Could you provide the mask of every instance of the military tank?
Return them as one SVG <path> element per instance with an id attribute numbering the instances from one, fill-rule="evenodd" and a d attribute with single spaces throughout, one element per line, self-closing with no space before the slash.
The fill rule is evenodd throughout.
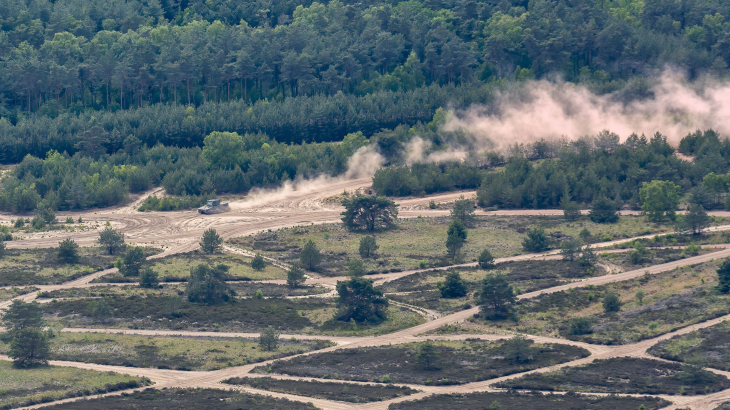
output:
<path id="1" fill-rule="evenodd" d="M 211 199 L 206 202 L 207 203 L 203 206 L 197 209 L 200 214 L 215 214 L 227 212 L 230 210 L 229 204 L 221 202 L 219 199 Z"/>

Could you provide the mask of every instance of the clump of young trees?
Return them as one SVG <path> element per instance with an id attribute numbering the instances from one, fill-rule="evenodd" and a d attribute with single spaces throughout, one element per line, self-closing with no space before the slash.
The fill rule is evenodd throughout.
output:
<path id="1" fill-rule="evenodd" d="M 2 316 L 2 325 L 7 329 L 0 337 L 3 341 L 10 344 L 8 355 L 12 358 L 15 366 L 21 368 L 28 368 L 47 365 L 50 354 L 50 347 L 49 338 L 53 335 L 48 331 L 44 330 L 45 322 L 40 304 L 34 301 L 30 303 L 15 299 Z"/>

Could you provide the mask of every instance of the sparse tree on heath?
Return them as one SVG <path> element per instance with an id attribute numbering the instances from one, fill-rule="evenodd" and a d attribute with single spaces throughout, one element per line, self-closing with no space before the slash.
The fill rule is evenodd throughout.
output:
<path id="1" fill-rule="evenodd" d="M 377 251 L 378 247 L 375 236 L 366 235 L 360 239 L 359 249 L 359 253 L 363 259 L 368 258 L 374 257 Z"/>
<path id="2" fill-rule="evenodd" d="M 213 253 L 219 251 L 222 245 L 222 239 L 219 235 L 215 229 L 211 228 L 204 231 L 204 232 L 201 242 L 200 241 L 201 250 L 206 253 Z"/>
<path id="3" fill-rule="evenodd" d="M 140 287 L 146 288 L 150 288 L 157 287 L 159 283 L 158 273 L 150 267 L 147 267 L 141 271 L 140 275 L 140 279 L 139 281 Z"/>
<path id="4" fill-rule="evenodd" d="M 482 281 L 482 289 L 479 300 L 479 304 L 482 312 L 487 319 L 497 320 L 509 318 L 512 313 L 516 298 L 512 287 L 504 274 L 496 273 L 498 274 L 490 274 Z"/>
<path id="5" fill-rule="evenodd" d="M 452 220 L 460 220 L 465 226 L 470 227 L 474 226 L 475 215 L 474 217 L 475 201 L 470 199 L 465 199 L 462 195 L 459 199 L 454 202 L 454 206 L 451 212 L 451 216 Z"/>
<path id="6" fill-rule="evenodd" d="M 689 207 L 687 213 L 684 215 L 683 220 L 684 225 L 695 235 L 700 234 L 710 223 L 709 217 L 706 211 L 702 205 L 693 203 Z"/>
<path id="7" fill-rule="evenodd" d="M 226 281 L 229 268 L 227 265 L 219 264 L 212 268 L 205 264 L 200 264 L 190 270 L 190 276 L 186 288 L 186 294 L 190 302 L 213 304 L 229 301 L 233 293 Z"/>
<path id="8" fill-rule="evenodd" d="M 336 316 L 336 320 L 348 322 L 353 319 L 356 323 L 368 322 L 371 323 L 379 323 L 386 319 L 388 300 L 385 298 L 380 290 L 374 289 L 372 280 L 359 277 L 355 277 L 347 281 L 339 281 L 337 284 L 337 291 L 339 296 L 338 303 L 340 310 Z"/>
<path id="9" fill-rule="evenodd" d="M 106 227 L 105 229 L 101 231 L 99 236 L 98 243 L 108 251 L 109 255 L 113 255 L 116 251 L 124 248 L 125 244 L 124 235 L 118 231 L 110 227 Z"/>
<path id="10" fill-rule="evenodd" d="M 261 348 L 270 351 L 277 349 L 280 335 L 273 327 L 269 326 L 260 333 L 259 340 L 259 344 Z"/>
<path id="11" fill-rule="evenodd" d="M 79 248 L 75 241 L 69 238 L 68 238 L 60 242 L 57 255 L 60 262 L 68 264 L 74 264 L 78 262 L 79 258 Z"/>
<path id="12" fill-rule="evenodd" d="M 443 282 L 439 282 L 438 285 L 442 298 L 457 298 L 461 297 L 466 296 L 468 289 L 465 281 L 463 280 L 458 272 L 449 272 Z"/>
<path id="13" fill-rule="evenodd" d="M 581 245 L 579 240 L 572 238 L 570 238 L 562 242 L 561 253 L 563 260 L 568 261 L 574 261 L 579 253 L 581 249 Z"/>
<path id="14" fill-rule="evenodd" d="M 40 329 L 36 328 L 27 328 L 20 331 L 13 337 L 8 354 L 14 360 L 14 366 L 21 368 L 27 368 L 47 365 L 50 354 L 50 346 L 47 334 Z"/>
<path id="15" fill-rule="evenodd" d="M 549 241 L 545 233 L 544 229 L 540 228 L 533 228 L 527 231 L 527 237 L 523 239 L 522 245 L 524 250 L 530 252 L 542 252 L 548 249 L 549 245 Z"/>
<path id="16" fill-rule="evenodd" d="M 266 266 L 266 264 L 264 258 L 260 254 L 256 254 L 252 260 L 251 265 L 252 269 L 259 271 L 264 270 Z"/>
<path id="17" fill-rule="evenodd" d="M 50 353 L 47 333 L 42 330 L 45 324 L 40 306 L 36 301 L 29 303 L 15 299 L 2 316 L 2 325 L 6 328 L 6 332 L 0 336 L 0 340 L 10 344 L 9 356 L 13 358 L 15 367 L 27 368 L 46 364 Z"/>
<path id="18" fill-rule="evenodd" d="M 460 220 L 456 219 L 450 223 L 447 231 L 447 235 L 446 246 L 448 253 L 452 258 L 456 258 L 459 254 L 466 240 L 467 236 L 467 230 L 464 224 Z"/>
<path id="19" fill-rule="evenodd" d="M 719 282 L 717 286 L 718 291 L 725 294 L 730 293 L 730 259 L 725 259 L 722 263 L 717 269 L 718 276 Z"/>
<path id="20" fill-rule="evenodd" d="M 609 291 L 604 295 L 602 303 L 604 310 L 607 313 L 618 312 L 621 308 L 622 305 L 620 301 L 619 296 L 615 292 Z"/>
<path id="21" fill-rule="evenodd" d="M 366 269 L 364 264 L 362 260 L 355 258 L 351 258 L 347 264 L 347 274 L 350 276 L 362 276 L 366 274 Z"/>
<path id="22" fill-rule="evenodd" d="M 357 196 L 343 200 L 342 205 L 347 209 L 342 214 L 342 220 L 344 225 L 351 230 L 364 229 L 371 232 L 377 229 L 385 229 L 394 227 L 396 223 L 398 212 L 397 205 L 391 200 L 385 197 L 379 196 L 373 196 L 357 195 Z"/>
<path id="23" fill-rule="evenodd" d="M 123 262 L 121 272 L 124 276 L 138 276 L 143 265 L 145 261 L 144 251 L 142 247 L 132 247 L 128 249 L 128 250 L 123 259 Z"/>
<path id="24" fill-rule="evenodd" d="M 321 255 L 320 251 L 314 241 L 310 239 L 305 245 L 302 250 L 300 254 L 300 262 L 307 270 L 312 271 L 316 270 L 321 260 Z"/>
<path id="25" fill-rule="evenodd" d="M 437 370 L 438 368 L 437 364 L 439 357 L 436 351 L 435 346 L 429 339 L 421 345 L 416 355 L 416 359 L 418 364 L 425 370 Z"/>
<path id="26" fill-rule="evenodd" d="M 492 269 L 496 266 L 494 261 L 494 257 L 492 255 L 489 251 L 485 249 L 480 254 L 478 258 L 478 265 L 481 269 L 485 270 Z"/>
<path id="27" fill-rule="evenodd" d="M 301 286 L 306 280 L 304 269 L 297 264 L 292 264 L 287 272 L 287 285 L 291 288 L 297 288 Z"/>

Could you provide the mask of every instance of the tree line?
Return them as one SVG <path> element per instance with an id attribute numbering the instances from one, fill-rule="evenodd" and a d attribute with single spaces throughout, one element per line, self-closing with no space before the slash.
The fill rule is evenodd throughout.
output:
<path id="1" fill-rule="evenodd" d="M 98 124 L 117 145 L 132 133 L 149 145 L 199 145 L 210 131 L 264 132 L 280 142 L 331 141 L 358 130 L 370 135 L 380 129 L 427 120 L 436 108 L 452 102 L 457 107 L 481 85 L 540 78 L 557 73 L 568 80 L 587 84 L 598 92 L 610 92 L 629 85 L 631 95 L 646 95 L 640 74 L 669 64 L 686 69 L 693 77 L 708 72 L 724 74 L 730 61 L 730 5 L 720 0 L 696 1 L 657 0 L 616 2 L 535 0 L 483 1 L 468 0 L 382 1 L 312 3 L 283 0 L 245 2 L 185 0 L 29 1 L 16 1 L 0 4 L 0 108 L 1 162 L 19 161 L 28 152 L 40 157 L 51 148 L 72 153 L 77 136 Z M 195 108 L 193 116 L 185 108 Z"/>
<path id="2" fill-rule="evenodd" d="M 618 136 L 609 132 L 603 132 L 595 137 L 585 137 L 575 141 L 541 141 L 525 146 L 513 146 L 508 150 L 512 155 L 507 159 L 494 152 L 486 154 L 483 158 L 456 163 L 424 164 L 392 166 L 378 171 L 373 180 L 373 187 L 376 193 L 395 196 L 416 195 L 455 189 L 477 189 L 478 204 L 484 207 L 515 208 L 564 208 L 566 203 L 591 204 L 597 199 L 616 202 L 616 210 L 623 203 L 638 210 L 645 201 L 640 196 L 641 187 L 655 180 L 670 182 L 677 186 L 679 194 L 692 193 L 693 201 L 708 209 L 722 208 L 728 203 L 727 194 L 730 190 L 730 179 L 726 176 L 730 168 L 730 142 L 711 130 L 691 133 L 681 141 L 679 150 L 694 157 L 692 162 L 679 159 L 665 137 L 658 133 L 651 137 L 633 135 L 620 144 Z M 533 159 L 547 159 L 537 163 Z M 491 169 L 496 165 L 501 167 L 497 170 Z"/>
<path id="3" fill-rule="evenodd" d="M 316 144 L 289 145 L 275 142 L 263 134 L 214 133 L 207 137 L 203 149 L 167 147 L 159 145 L 147 149 L 136 137 L 125 138 L 125 148 L 112 155 L 100 154 L 104 150 L 90 141 L 87 149 L 98 152 L 96 157 L 83 151 L 72 156 L 51 150 L 43 159 L 28 155 L 4 177 L 0 195 L 0 209 L 16 213 L 52 210 L 69 210 L 111 206 L 125 202 L 129 194 L 162 185 L 170 195 L 205 196 L 223 193 L 243 193 L 254 187 L 275 186 L 286 180 L 323 174 L 337 175 L 346 171 L 348 158 L 368 141 L 361 133 L 348 135 L 341 144 Z"/>

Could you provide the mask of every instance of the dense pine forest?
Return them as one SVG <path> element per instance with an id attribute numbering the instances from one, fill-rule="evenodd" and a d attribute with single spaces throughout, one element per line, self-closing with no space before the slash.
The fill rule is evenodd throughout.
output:
<path id="1" fill-rule="evenodd" d="M 94 126 L 102 128 L 108 154 L 120 149 L 123 139 L 132 134 L 150 146 L 159 143 L 182 146 L 199 146 L 210 131 L 263 132 L 280 142 L 337 141 L 350 132 L 363 131 L 367 137 L 381 129 L 428 121 L 438 107 L 449 104 L 456 107 L 489 100 L 492 88 L 479 85 L 559 75 L 569 81 L 582 82 L 603 93 L 628 87 L 641 94 L 641 78 L 669 64 L 686 70 L 692 78 L 707 72 L 724 73 L 730 60 L 730 4 L 719 0 L 652 0 L 488 1 L 460 0 L 331 2 L 327 4 L 282 0 L 237 1 L 113 0 L 106 2 L 83 0 L 19 0 L 0 3 L 0 94 L 0 161 L 17 162 L 28 152 L 41 157 L 51 148 L 73 153 L 82 134 Z"/>
<path id="2" fill-rule="evenodd" d="M 440 147 L 460 138 L 457 134 L 441 132 L 439 108 L 456 110 L 475 104 L 489 104 L 499 92 L 534 79 L 557 79 L 581 84 L 593 92 L 628 100 L 650 97 L 652 79 L 667 67 L 679 68 L 692 80 L 707 75 L 724 77 L 730 62 L 730 3 L 718 0 L 424 0 L 334 0 L 328 3 L 287 0 L 232 1 L 228 0 L 11 0 L 0 3 L 0 163 L 22 163 L 4 179 L 0 209 L 27 212 L 42 204 L 63 210 L 122 203 L 130 193 L 159 185 L 176 195 L 209 195 L 275 185 L 285 180 L 322 173 L 343 174 L 349 156 L 368 143 L 392 165 L 375 176 L 376 190 L 389 195 L 419 194 L 457 188 L 479 188 L 483 206 L 522 207 L 557 206 L 565 191 L 582 202 L 590 202 L 596 193 L 629 203 L 635 201 L 639 184 L 646 179 L 673 180 L 687 192 L 699 184 L 706 172 L 727 173 L 728 146 L 720 135 L 706 161 L 693 164 L 679 161 L 659 135 L 609 148 L 586 142 L 540 148 L 538 143 L 506 161 L 499 153 L 469 155 L 465 162 L 406 166 L 406 144 L 416 134 Z M 206 137 L 217 132 L 237 133 L 233 138 L 243 154 L 223 166 L 205 159 Z M 518 159 L 558 159 L 535 164 Z M 351 143 L 330 146 L 347 138 Z M 489 170 L 507 164 L 504 171 Z M 697 149 L 710 145 L 703 139 Z"/>

